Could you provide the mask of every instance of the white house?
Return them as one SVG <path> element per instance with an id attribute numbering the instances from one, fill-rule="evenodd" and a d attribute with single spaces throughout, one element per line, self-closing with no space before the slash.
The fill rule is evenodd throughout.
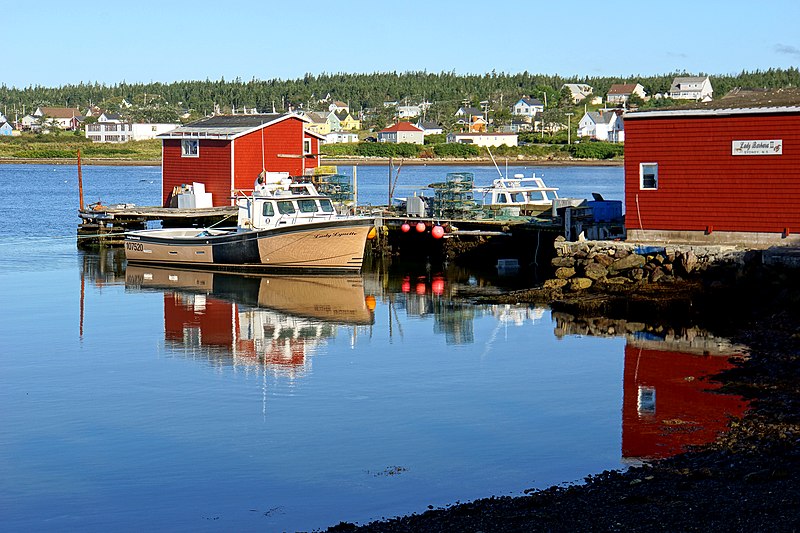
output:
<path id="1" fill-rule="evenodd" d="M 483 112 L 477 108 L 466 106 L 462 106 L 455 112 L 454 116 L 458 118 L 457 123 L 462 124 L 467 124 L 471 123 L 473 117 L 478 117 L 483 118 Z"/>
<path id="2" fill-rule="evenodd" d="M 425 136 L 435 134 L 442 134 L 443 130 L 441 126 L 434 122 L 426 122 L 421 120 L 417 122 L 416 126 L 422 130 Z"/>
<path id="3" fill-rule="evenodd" d="M 610 87 L 606 97 L 607 104 L 618 105 L 626 105 L 632 96 L 635 95 L 643 100 L 646 98 L 646 94 L 642 85 L 638 83 L 633 83 L 629 84 L 614 84 Z"/>
<path id="4" fill-rule="evenodd" d="M 624 125 L 622 117 L 613 111 L 609 110 L 602 110 L 595 112 L 586 112 L 579 123 L 577 133 L 579 137 L 586 137 L 602 141 L 617 142 L 624 142 Z"/>
<path id="5" fill-rule="evenodd" d="M 422 113 L 421 107 L 417 105 L 404 105 L 397 107 L 397 115 L 399 119 L 410 118 L 414 118 L 420 116 Z"/>
<path id="6" fill-rule="evenodd" d="M 681 99 L 707 102 L 712 100 L 713 96 L 713 90 L 709 77 L 676 77 L 672 83 L 669 94 L 670 98 L 675 99 Z"/>
<path id="7" fill-rule="evenodd" d="M 131 139 L 135 141 L 141 140 L 154 139 L 159 135 L 166 133 L 180 126 L 180 124 L 174 123 L 134 123 L 132 126 L 132 132 Z"/>
<path id="8" fill-rule="evenodd" d="M 377 133 L 377 138 L 378 142 L 403 143 L 424 144 L 424 131 L 408 122 L 399 122 Z"/>
<path id="9" fill-rule="evenodd" d="M 331 132 L 325 135 L 325 143 L 328 144 L 359 143 L 358 133 L 341 131 L 339 132 Z"/>
<path id="10" fill-rule="evenodd" d="M 526 97 L 522 97 L 512 106 L 511 111 L 513 115 L 526 117 L 532 120 L 535 115 L 544 111 L 544 105 L 538 99 Z"/>
<path id="11" fill-rule="evenodd" d="M 72 131 L 78 129 L 80 122 L 84 116 L 78 108 L 52 107 L 38 107 L 32 115 L 36 120 L 45 121 L 44 128 L 47 129 L 47 124 L 54 123 L 59 129 Z"/>
<path id="12" fill-rule="evenodd" d="M 592 87 L 586 84 L 579 84 L 576 83 L 572 84 L 566 84 L 562 85 L 562 89 L 567 88 L 570 92 L 573 103 L 577 103 L 585 99 L 591 95 L 593 91 Z"/>
<path id="13" fill-rule="evenodd" d="M 346 111 L 349 113 L 349 104 L 337 100 L 331 103 L 328 107 L 329 112 L 333 112 Z"/>
<path id="14" fill-rule="evenodd" d="M 501 146 L 518 146 L 518 135 L 515 133 L 496 133 L 451 133 L 447 135 L 447 143 L 453 143 L 470 144 L 478 146 L 490 147 Z"/>

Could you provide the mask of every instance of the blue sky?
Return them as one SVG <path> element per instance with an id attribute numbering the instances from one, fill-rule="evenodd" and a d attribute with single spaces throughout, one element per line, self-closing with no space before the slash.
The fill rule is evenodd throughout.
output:
<path id="1" fill-rule="evenodd" d="M 687 0 L 652 2 L 542 1 L 406 0 L 402 2 L 346 1 L 275 2 L 259 0 L 97 2 L 82 0 L 9 1 L 3 8 L 7 39 L 0 54 L 0 84 L 19 87 L 34 85 L 55 86 L 73 83 L 166 82 L 189 80 L 300 78 L 306 73 L 358 73 L 426 70 L 430 72 L 453 71 L 457 73 L 516 72 L 587 76 L 624 76 L 665 74 L 683 70 L 695 74 L 731 74 L 749 70 L 800 66 L 800 1 L 776 0 L 771 2 Z"/>

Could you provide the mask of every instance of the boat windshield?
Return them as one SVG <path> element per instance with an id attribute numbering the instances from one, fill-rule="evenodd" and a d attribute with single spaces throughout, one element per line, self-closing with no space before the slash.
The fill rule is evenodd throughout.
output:
<path id="1" fill-rule="evenodd" d="M 314 213 L 317 211 L 317 207 L 316 202 L 312 199 L 301 199 L 303 200 L 298 200 L 298 204 L 299 208 L 302 213 Z"/>
<path id="2" fill-rule="evenodd" d="M 323 212 L 328 213 L 332 213 L 334 212 L 334 208 L 330 200 L 326 199 L 321 199 L 320 202 L 320 207 Z"/>
<path id="3" fill-rule="evenodd" d="M 280 214 L 294 214 L 296 210 L 292 202 L 292 201 L 285 200 L 283 201 L 278 201 L 278 210 Z"/>
<path id="4" fill-rule="evenodd" d="M 265 217 L 270 217 L 274 216 L 274 208 L 272 203 L 270 202 L 263 202 L 262 215 Z"/>

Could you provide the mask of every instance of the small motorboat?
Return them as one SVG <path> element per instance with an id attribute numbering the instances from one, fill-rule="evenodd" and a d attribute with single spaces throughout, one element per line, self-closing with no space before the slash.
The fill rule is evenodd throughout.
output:
<path id="1" fill-rule="evenodd" d="M 513 178 L 501 178 L 493 180 L 492 185 L 488 187 L 475 187 L 473 192 L 482 194 L 483 206 L 493 210 L 505 210 L 511 214 L 518 214 L 524 216 L 535 216 L 553 208 L 553 200 L 558 198 L 558 187 L 548 187 L 541 178 L 536 177 L 526 178 L 521 174 L 515 174 Z"/>

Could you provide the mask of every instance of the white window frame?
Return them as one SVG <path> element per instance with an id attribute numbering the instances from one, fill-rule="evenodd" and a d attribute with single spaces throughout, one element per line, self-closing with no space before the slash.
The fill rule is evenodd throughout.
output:
<path id="1" fill-rule="evenodd" d="M 312 146 L 311 139 L 303 139 L 303 151 L 304 155 L 306 155 L 311 154 L 312 148 Z"/>
<path id="2" fill-rule="evenodd" d="M 199 139 L 181 139 L 181 157 L 199 157 Z M 194 150 L 190 149 L 193 145 Z"/>
<path id="3" fill-rule="evenodd" d="M 647 162 L 639 164 L 640 170 L 639 174 L 640 180 L 640 190 L 658 190 L 658 163 L 654 162 Z M 654 171 L 655 183 L 653 187 L 645 187 L 644 179 L 645 175 L 645 169 L 648 167 L 653 167 Z"/>

